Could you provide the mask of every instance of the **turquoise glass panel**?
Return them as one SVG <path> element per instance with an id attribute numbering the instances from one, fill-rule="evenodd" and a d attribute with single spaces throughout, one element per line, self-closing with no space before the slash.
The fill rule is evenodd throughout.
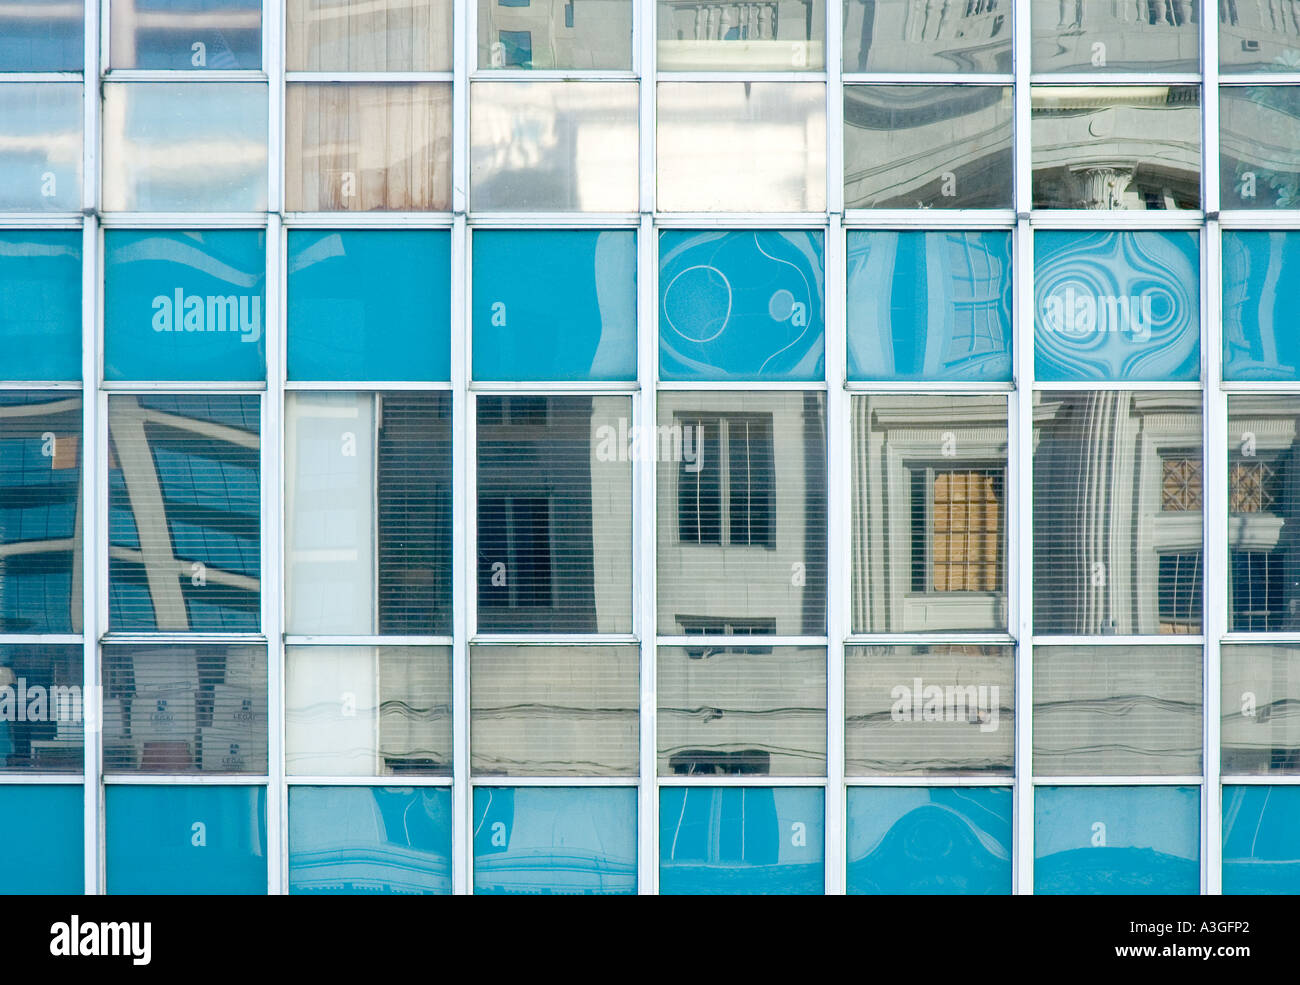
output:
<path id="1" fill-rule="evenodd" d="M 592 895 L 637 893 L 636 831 L 637 790 L 632 787 L 583 788 L 535 787 L 479 787 L 474 790 L 473 809 L 474 893 L 483 895 L 536 894 Z"/>
<path id="2" fill-rule="evenodd" d="M 660 893 L 668 895 L 699 895 L 772 894 L 811 895 L 824 893 L 824 792 L 817 788 L 710 787 L 663 787 L 660 791 Z"/>
<path id="3" fill-rule="evenodd" d="M 110 894 L 251 895 L 267 893 L 265 788 L 253 786 L 110 786 L 106 793 L 106 862 L 107 890 Z"/>
<path id="4" fill-rule="evenodd" d="M 1296 286 L 1300 281 L 1300 232 L 1226 231 L 1222 235 L 1222 283 L 1223 376 L 1229 380 L 1300 380 L 1300 306 L 1296 300 Z"/>
<path id="5" fill-rule="evenodd" d="M 1300 787 L 1290 786 L 1225 786 L 1223 798 L 1223 848 L 1222 889 L 1224 894 L 1277 894 L 1294 895 L 1300 893 Z"/>
<path id="6" fill-rule="evenodd" d="M 480 231 L 473 234 L 473 377 L 479 380 L 633 380 L 636 376 L 636 240 L 634 231 L 548 230 L 544 231 Z"/>
<path id="7" fill-rule="evenodd" d="M 76 230 L 0 231 L 0 358 L 0 378 L 7 380 L 46 381 L 69 381 L 81 379 L 81 232 Z"/>
<path id="8" fill-rule="evenodd" d="M 1189 381 L 1198 379 L 1200 355 L 1199 272 L 1199 242 L 1196 232 L 1119 231 L 1115 232 L 1038 231 L 1034 238 L 1035 370 L 1037 381 Z"/>
<path id="9" fill-rule="evenodd" d="M 1010 894 L 1012 887 L 1012 790 L 1000 787 L 857 787 L 847 790 L 848 888 L 849 894 L 921 895 L 926 894 L 959 895 Z"/>
<path id="10" fill-rule="evenodd" d="M 346 231 L 291 231 L 288 238 L 287 369 L 290 380 L 343 381 L 447 381 L 450 377 L 450 233 L 443 231 L 350 230 Z"/>
<path id="11" fill-rule="evenodd" d="M 848 378 L 854 380 L 1009 381 L 1012 377 L 1012 244 L 1010 232 L 975 231 L 911 232 L 879 231 L 850 231 L 847 240 L 847 298 Z"/>
<path id="12" fill-rule="evenodd" d="M 1199 891 L 1199 787 L 1038 787 L 1035 792 L 1035 837 L 1034 892 L 1041 894 L 1090 895 L 1196 895 Z"/>
<path id="13" fill-rule="evenodd" d="M 451 892 L 451 792 L 447 787 L 392 788 L 388 787 L 294 787 L 289 795 L 289 890 L 295 894 L 447 894 Z"/>
<path id="14" fill-rule="evenodd" d="M 0 867 L 0 895 L 80 895 L 84 890 L 83 863 L 83 786 L 0 785 L 0 844 L 6 847 L 6 859 Z"/>
<path id="15" fill-rule="evenodd" d="M 823 240 L 820 231 L 692 231 L 670 230 L 659 234 L 659 378 L 671 381 L 812 381 L 824 378 Z"/>
<path id="16" fill-rule="evenodd" d="M 199 232 L 110 230 L 105 233 L 105 376 L 106 380 L 159 381 L 250 381 L 265 379 L 265 233 L 257 230 L 212 230 Z"/>

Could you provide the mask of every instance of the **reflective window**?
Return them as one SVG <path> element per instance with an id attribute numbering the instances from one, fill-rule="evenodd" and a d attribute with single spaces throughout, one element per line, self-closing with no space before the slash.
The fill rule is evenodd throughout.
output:
<path id="1" fill-rule="evenodd" d="M 340 72 L 413 72 L 452 71 L 452 0 L 287 0 L 286 63 L 287 71 Z"/>
<path id="2" fill-rule="evenodd" d="M 1038 787 L 1034 796 L 1034 893 L 1050 895 L 1196 895 L 1199 890 L 1199 788 L 1195 787 Z"/>
<path id="3" fill-rule="evenodd" d="M 1032 69 L 1035 73 L 1134 72 L 1159 73 L 1197 73 L 1199 69 L 1199 0 L 1167 0 L 1151 3 L 1114 3 L 1109 0 L 1031 0 Z"/>
<path id="4" fill-rule="evenodd" d="M 266 830 L 266 788 L 245 786 L 129 786 L 109 786 L 105 793 L 107 890 L 109 894 L 145 895 L 261 895 L 267 892 Z"/>
<path id="5" fill-rule="evenodd" d="M 471 769 L 480 776 L 636 775 L 638 762 L 639 654 L 636 646 L 475 646 L 470 651 L 471 727 Z"/>
<path id="6" fill-rule="evenodd" d="M 882 85 L 847 85 L 844 89 L 844 203 L 847 208 L 1010 208 L 1012 204 L 1012 89 L 1004 86 Z"/>
<path id="7" fill-rule="evenodd" d="M 824 775 L 826 766 L 826 652 L 824 648 L 749 645 L 727 646 L 705 643 L 686 647 L 660 647 L 658 652 L 657 693 L 659 706 L 657 722 L 658 768 L 660 775 L 743 775 L 810 776 Z"/>
<path id="8" fill-rule="evenodd" d="M 82 575 L 82 397 L 78 391 L 62 390 L 36 391 L 0 390 L 0 632 L 29 634 L 80 632 L 83 612 Z"/>
<path id="9" fill-rule="evenodd" d="M 913 646 L 883 645 L 848 646 L 845 653 L 846 771 L 849 776 L 1011 773 L 1014 753 L 1014 647 L 982 644 L 922 644 Z"/>
<path id="10" fill-rule="evenodd" d="M 657 580 L 658 631 L 666 635 L 823 635 L 826 631 L 826 554 L 827 550 L 825 394 L 793 391 L 743 392 L 662 392 L 657 400 L 659 420 L 652 453 L 658 460 Z"/>
<path id="11" fill-rule="evenodd" d="M 289 894 L 342 895 L 412 895 L 451 893 L 451 843 L 452 811 L 450 790 L 444 787 L 327 787 L 292 787 L 289 792 Z"/>
<path id="12" fill-rule="evenodd" d="M 23 83 L 5 82 L 0 88 L 0 211 L 36 212 L 79 211 L 81 207 L 83 102 L 83 89 L 80 83 Z M 4 44 L 3 28 L 0 27 L 0 47 Z"/>
<path id="13" fill-rule="evenodd" d="M 476 211 L 557 211 L 626 212 L 636 209 L 638 185 L 638 87 L 635 82 L 480 82 L 470 86 L 470 206 Z"/>
<path id="14" fill-rule="evenodd" d="M 473 893 L 479 895 L 632 895 L 637 892 L 637 790 L 633 787 L 584 789 L 556 787 L 476 787 L 473 800 Z"/>
<path id="15" fill-rule="evenodd" d="M 636 233 L 631 230 L 476 230 L 473 234 L 473 378 L 480 380 L 630 380 L 636 379 Z"/>
<path id="16" fill-rule="evenodd" d="M 260 625 L 261 518 L 259 397 L 255 395 L 113 395 L 108 398 L 109 624 L 112 631 L 257 631 Z"/>
<path id="17" fill-rule="evenodd" d="M 1155 210 L 1200 208 L 1200 96 L 1198 86 L 1035 86 L 1032 91 L 1032 136 L 1033 204 L 1035 208 L 1103 210 Z"/>
<path id="18" fill-rule="evenodd" d="M 665 230 L 660 232 L 659 268 L 660 378 L 664 380 L 821 380 L 824 376 L 823 241 L 821 231 L 695 231 Z"/>
<path id="19" fill-rule="evenodd" d="M 1012 789 L 999 787 L 912 787 L 880 788 L 852 787 L 847 791 L 848 893 L 880 895 L 1009 895 L 1012 887 Z"/>
<path id="20" fill-rule="evenodd" d="M 1223 72 L 1296 72 L 1300 65 L 1300 21 L 1286 4 L 1272 2 L 1255 4 L 1235 2 L 1219 4 L 1219 30 L 1218 49 L 1220 66 Z"/>
<path id="21" fill-rule="evenodd" d="M 103 705 L 103 764 L 106 773 L 230 773 L 266 774 L 268 766 L 268 676 L 266 648 L 261 645 L 106 645 L 102 651 Z"/>
<path id="22" fill-rule="evenodd" d="M 824 891 L 824 790 L 817 788 L 715 787 L 661 787 L 659 825 L 661 895 L 821 895 Z"/>
<path id="23" fill-rule="evenodd" d="M 1012 73 L 1013 0 L 986 0 L 957 4 L 944 0 L 847 0 L 843 7 L 843 68 L 846 73 L 859 72 Z"/>
<path id="24" fill-rule="evenodd" d="M 110 66 L 115 69 L 187 70 L 255 70 L 261 67 L 261 34 L 262 0 L 187 0 L 182 5 L 169 0 L 110 0 L 109 11 Z"/>
<path id="25" fill-rule="evenodd" d="M 728 0 L 657 0 L 657 67 L 659 71 L 691 70 L 788 71 L 821 70 L 825 63 L 825 8 L 822 0 L 764 0 L 761 4 Z"/>
<path id="26" fill-rule="evenodd" d="M 0 893 L 7 896 L 26 895 L 81 895 L 84 890 L 84 793 L 82 785 L 0 785 L 0 843 L 10 847 L 5 863 L 0 869 Z"/>
<path id="27" fill-rule="evenodd" d="M 103 89 L 103 210 L 150 212 L 186 211 L 263 212 L 267 209 L 267 86 L 262 83 L 105 83 Z"/>
<path id="28" fill-rule="evenodd" d="M 478 0 L 478 68 L 483 69 L 512 69 L 631 70 L 633 0 Z"/>
<path id="29" fill-rule="evenodd" d="M 27 230 L 0 232 L 0 345 L 5 353 L 0 376 L 7 380 L 71 381 L 81 379 L 81 339 L 82 233 L 78 230 Z"/>
<path id="30" fill-rule="evenodd" d="M 664 211 L 756 211 L 777 212 L 822 211 L 826 208 L 825 86 L 820 83 L 754 82 L 682 82 L 657 85 L 657 206 Z"/>
<path id="31" fill-rule="evenodd" d="M 81 72 L 84 64 L 84 0 L 26 0 L 21 3 L 8 3 L 0 7 L 0 72 Z"/>
<path id="32" fill-rule="evenodd" d="M 1294 304 L 1288 286 L 1300 280 L 1300 232 L 1230 231 L 1222 232 L 1222 326 L 1224 338 L 1223 375 L 1228 380 L 1292 380 L 1300 378 L 1300 308 Z"/>
<path id="33" fill-rule="evenodd" d="M 1012 240 L 1010 232 L 850 230 L 847 235 L 847 295 L 848 377 L 852 380 L 915 380 L 1004 381 L 1012 377 Z"/>
<path id="34" fill-rule="evenodd" d="M 449 647 L 381 646 L 289 646 L 285 654 L 286 770 L 292 776 L 329 776 L 450 775 L 452 769 L 451 652 Z"/>
<path id="35" fill-rule="evenodd" d="M 1300 787 L 1292 786 L 1224 786 L 1223 791 L 1223 851 L 1222 887 L 1224 895 L 1295 895 L 1300 889 L 1300 828 L 1294 821 L 1300 814 Z"/>
<path id="36" fill-rule="evenodd" d="M 1226 774 L 1300 774 L 1300 722 L 1294 709 L 1300 706 L 1300 646 L 1281 644 L 1225 645 L 1221 648 L 1222 683 L 1221 767 Z"/>
<path id="37" fill-rule="evenodd" d="M 854 632 L 974 631 L 1007 628 L 1006 564 L 1007 486 L 1007 403 L 1002 395 L 940 396 L 871 395 L 853 397 L 852 548 L 852 623 Z"/>
<path id="38" fill-rule="evenodd" d="M 1197 634 L 1202 627 L 1202 395 L 1196 391 L 1093 391 L 1044 391 L 1034 394 L 1035 448 L 1033 463 L 1034 633 L 1071 635 Z"/>
<path id="39" fill-rule="evenodd" d="M 619 396 L 509 396 L 480 396 L 477 400 L 477 624 L 479 632 L 624 633 L 632 631 L 631 594 L 632 568 L 631 399 Z"/>
<path id="40" fill-rule="evenodd" d="M 285 455 L 285 624 L 288 633 L 338 635 L 446 635 L 451 633 L 452 572 L 451 393 L 414 391 L 343 393 L 300 391 L 286 394 Z"/>
<path id="41" fill-rule="evenodd" d="M 83 692 L 83 652 L 80 644 L 23 645 L 0 645 L 0 772 L 81 773 L 84 767 L 84 727 L 86 707 Z"/>
<path id="42" fill-rule="evenodd" d="M 1224 208 L 1263 208 L 1300 209 L 1300 86 L 1225 86 L 1220 89 L 1220 175 L 1222 204 Z"/>

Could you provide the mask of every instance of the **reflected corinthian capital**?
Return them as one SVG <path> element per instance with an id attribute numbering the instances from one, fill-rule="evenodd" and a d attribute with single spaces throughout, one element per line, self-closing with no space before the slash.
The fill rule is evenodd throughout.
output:
<path id="1" fill-rule="evenodd" d="M 1111 210 L 1123 207 L 1123 197 L 1134 177 L 1134 169 L 1114 166 L 1082 166 L 1069 169 L 1068 173 L 1072 196 L 1081 208 L 1092 210 Z"/>

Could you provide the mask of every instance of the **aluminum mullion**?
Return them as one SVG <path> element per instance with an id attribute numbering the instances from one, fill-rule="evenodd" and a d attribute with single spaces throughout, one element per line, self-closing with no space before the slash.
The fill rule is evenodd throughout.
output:
<path id="1" fill-rule="evenodd" d="M 1203 625 L 1206 642 L 1203 652 L 1203 761 L 1204 781 L 1201 799 L 1201 823 L 1202 893 L 1213 895 L 1222 894 L 1222 800 L 1220 747 L 1222 723 L 1221 638 L 1228 628 L 1228 584 L 1229 560 L 1227 540 L 1228 500 L 1228 450 L 1227 395 L 1216 385 L 1221 375 L 1220 264 L 1220 242 L 1217 222 L 1208 222 L 1202 237 L 1202 300 L 1203 378 L 1205 382 L 1203 471 L 1203 572 L 1224 572 L 1224 577 L 1204 578 L 1202 591 Z"/>
<path id="2" fill-rule="evenodd" d="M 284 756 L 285 726 L 284 650 L 281 640 L 283 613 L 283 584 L 282 562 L 284 482 L 282 465 L 284 440 L 282 387 L 285 313 L 281 288 L 284 269 L 284 234 L 277 215 L 271 214 L 267 235 L 265 325 L 271 337 L 266 340 L 266 369 L 268 388 L 263 401 L 261 432 L 262 436 L 262 630 L 267 639 L 268 696 L 268 788 L 266 798 L 266 817 L 269 895 L 278 895 L 288 892 L 288 819 Z"/>
<path id="3" fill-rule="evenodd" d="M 1033 232 L 1026 217 L 1018 225 L 1014 245 L 1013 363 L 1017 389 L 1010 399 L 1013 416 L 1009 417 L 1009 449 L 1014 449 L 1008 457 L 1008 515 L 1021 518 L 1008 538 L 1008 556 L 1015 559 L 1014 569 L 1009 574 L 1009 628 L 1018 641 L 1015 658 L 1015 740 L 1013 795 L 1013 855 L 1012 892 L 1017 894 L 1032 895 L 1034 858 L 1033 703 L 1032 581 L 1033 561 L 1032 528 L 1022 519 L 1032 517 L 1033 383 Z M 1028 161 L 1018 156 L 1017 163 L 1027 169 Z M 1027 170 L 1019 172 L 1027 185 Z"/>
<path id="4" fill-rule="evenodd" d="M 650 895 L 658 892 L 657 662 L 656 553 L 656 496 L 657 464 L 654 457 L 638 456 L 633 465 L 635 480 L 635 504 L 637 515 L 634 578 L 637 602 L 637 631 L 640 635 L 639 769 L 637 835 L 638 850 L 637 885 L 639 894 Z M 643 216 L 637 238 L 637 321 L 638 375 L 644 385 L 633 399 L 635 418 L 643 427 L 655 427 L 658 399 L 655 387 L 657 352 L 657 243 L 653 219 L 648 210 Z M 652 182 L 642 193 L 653 194 Z M 653 3 L 644 5 L 653 12 Z"/>
<path id="5" fill-rule="evenodd" d="M 83 869 L 84 891 L 88 896 L 101 893 L 103 886 L 101 750 L 102 746 L 102 704 L 98 643 L 101 623 L 100 570 L 106 567 L 106 550 L 100 544 L 100 533 L 106 513 L 106 487 L 101 501 L 99 476 L 100 446 L 99 440 L 101 403 L 96 384 L 98 372 L 98 229 L 93 213 L 86 216 L 82 237 L 82 469 L 80 493 L 82 500 L 82 565 L 83 729 Z"/>
<path id="6" fill-rule="evenodd" d="M 469 354 L 467 293 L 469 280 L 468 235 L 464 214 L 457 216 L 452 232 L 451 362 L 453 419 L 453 546 L 452 571 L 460 577 L 453 577 L 452 719 L 453 725 L 452 843 L 452 893 L 468 895 L 472 887 L 472 805 L 469 774 L 470 754 L 468 639 L 473 627 L 472 610 L 474 583 L 468 560 L 475 555 L 470 505 L 473 501 L 473 475 L 470 469 L 469 444 L 473 426 L 473 402 L 468 393 Z"/>

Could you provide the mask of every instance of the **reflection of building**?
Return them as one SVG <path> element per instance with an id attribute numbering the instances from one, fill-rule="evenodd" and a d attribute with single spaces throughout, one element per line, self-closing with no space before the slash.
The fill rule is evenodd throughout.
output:
<path id="1" fill-rule="evenodd" d="M 631 50 L 632 0 L 511 0 L 484 0 L 479 6 L 479 47 L 487 52 L 481 67 L 549 69 L 559 66 L 594 69 L 617 63 L 621 54 Z"/>
<path id="2" fill-rule="evenodd" d="M 844 5 L 844 71 L 946 71 L 1011 72 L 1012 47 L 1012 0 L 973 0 L 957 3 L 946 0 L 848 0 Z"/>
<path id="3" fill-rule="evenodd" d="M 1219 4 L 1219 47 L 1221 64 L 1237 71 L 1255 70 L 1300 71 L 1300 20 L 1293 0 L 1222 0 Z"/>
<path id="4" fill-rule="evenodd" d="M 823 63 L 824 9 L 820 0 L 760 0 L 756 2 L 735 2 L 731 0 L 658 0 L 657 63 L 660 70 L 742 68 L 747 69 L 796 70 L 820 67 Z"/>

